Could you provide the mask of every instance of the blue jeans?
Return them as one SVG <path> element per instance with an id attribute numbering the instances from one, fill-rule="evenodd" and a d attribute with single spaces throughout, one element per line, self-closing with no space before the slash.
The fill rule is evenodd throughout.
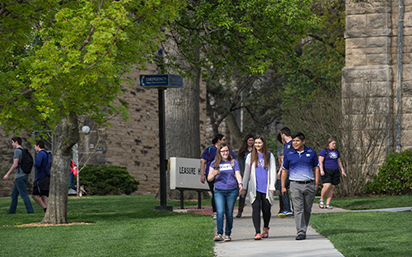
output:
<path id="1" fill-rule="evenodd" d="M 285 211 L 291 212 L 290 201 L 288 192 L 286 192 L 284 196 L 282 193 L 282 187 L 281 182 L 279 188 L 280 193 L 280 197 L 282 197 L 282 200 L 284 204 L 284 207 Z M 285 182 L 285 187 L 288 189 L 290 187 L 290 183 L 289 176 L 288 176 Z"/>
<path id="2" fill-rule="evenodd" d="M 77 191 L 77 187 L 74 185 L 73 184 L 73 180 L 74 176 L 72 172 L 70 172 L 69 179 L 69 188 L 73 189 L 73 190 Z"/>
<path id="3" fill-rule="evenodd" d="M 238 189 L 228 190 L 223 190 L 215 189 L 215 200 L 217 212 L 217 234 L 223 235 L 223 231 L 224 215 L 226 215 L 226 222 L 225 235 L 231 235 L 231 231 L 233 227 L 233 212 L 236 200 L 238 195 Z"/>
<path id="4" fill-rule="evenodd" d="M 8 214 L 15 214 L 17 206 L 18 200 L 19 193 L 26 207 L 27 213 L 34 213 L 30 198 L 29 197 L 27 192 L 26 185 L 28 181 L 28 175 L 25 175 L 25 176 L 15 179 L 15 183 L 12 191 L 11 198 L 11 204 L 9 209 Z"/>

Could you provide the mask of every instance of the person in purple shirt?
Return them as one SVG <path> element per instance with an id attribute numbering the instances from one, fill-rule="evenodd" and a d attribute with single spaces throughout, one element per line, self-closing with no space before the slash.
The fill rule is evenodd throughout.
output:
<path id="1" fill-rule="evenodd" d="M 211 201 L 212 205 L 213 213 L 213 219 L 216 219 L 216 207 L 214 197 L 214 181 L 208 181 L 207 179 L 210 165 L 215 158 L 217 149 L 220 144 L 226 142 L 226 138 L 225 136 L 221 134 L 217 134 L 215 138 L 212 141 L 213 145 L 205 149 L 201 156 L 201 160 L 200 169 L 201 175 L 200 179 L 201 183 L 205 183 L 207 181 L 209 188 L 212 193 Z M 232 150 L 230 150 L 231 156 L 232 154 L 233 159 L 236 159 L 235 155 Z"/>
<path id="2" fill-rule="evenodd" d="M 250 200 L 252 204 L 252 219 L 255 230 L 256 231 L 254 239 L 256 240 L 260 240 L 269 236 L 269 224 L 271 216 L 271 207 L 274 201 L 274 196 L 273 194 L 276 189 L 276 171 L 277 173 L 276 161 L 272 153 L 268 151 L 265 136 L 256 136 L 254 147 L 251 154 L 247 156 L 245 167 L 245 171 L 243 179 L 244 184 L 248 183 L 248 188 Z M 263 233 L 261 233 L 261 213 L 262 211 L 264 224 L 263 227 Z M 245 190 L 242 190 L 242 195 L 245 195 Z"/>
<path id="3" fill-rule="evenodd" d="M 319 181 L 319 162 L 317 156 L 316 151 L 305 146 L 305 137 L 303 133 L 299 132 L 292 135 L 292 143 L 293 149 L 284 155 L 282 177 L 282 194 L 285 194 L 287 190 L 285 185 L 288 174 L 290 181 L 290 191 L 294 208 L 295 222 L 297 230 L 297 235 L 296 240 L 302 240 L 306 239 L 306 233 L 311 213 L 313 202 L 315 198 L 317 190 L 317 186 Z"/>
<path id="4" fill-rule="evenodd" d="M 320 173 L 323 186 L 319 203 L 319 208 L 333 209 L 330 205 L 331 199 L 332 199 L 335 187 L 340 183 L 340 173 L 346 178 L 346 174 L 343 168 L 342 164 L 340 160 L 340 154 L 336 147 L 336 141 L 329 137 L 326 148 L 321 150 L 319 154 Z M 324 204 L 324 199 L 326 196 L 326 207 Z"/>
<path id="5" fill-rule="evenodd" d="M 231 241 L 231 231 L 233 227 L 233 213 L 235 204 L 238 194 L 238 187 L 240 192 L 243 188 L 242 179 L 240 172 L 238 163 L 231 155 L 229 146 L 225 143 L 221 143 L 218 147 L 215 159 L 211 164 L 209 169 L 208 178 L 207 176 L 208 181 L 214 181 L 214 192 L 217 211 L 217 234 L 214 238 L 214 241 Z M 226 217 L 225 238 L 222 238 L 223 232 L 224 215 Z"/>

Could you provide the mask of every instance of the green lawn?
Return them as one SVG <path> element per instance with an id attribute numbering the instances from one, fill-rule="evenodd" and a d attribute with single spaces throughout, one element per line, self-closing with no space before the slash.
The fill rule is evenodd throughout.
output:
<path id="1" fill-rule="evenodd" d="M 13 225 L 41 222 L 43 215 L 41 208 L 33 202 L 36 214 L 26 215 L 23 203 L 20 198 L 16 215 L 6 215 L 10 202 L 10 198 L 0 198 L 0 256 L 188 256 L 214 256 L 213 250 L 214 242 L 210 239 L 214 236 L 215 222 L 207 215 L 182 214 L 167 212 L 160 212 L 154 211 L 154 207 L 159 205 L 159 201 L 150 196 L 99 196 L 77 199 L 69 199 L 68 206 L 68 222 L 90 222 L 94 225 L 82 225 L 47 227 L 17 227 Z M 333 213 L 312 215 L 310 225 L 315 228 L 317 232 L 327 237 L 344 256 L 412 256 L 412 247 L 410 241 L 412 237 L 412 213 L 366 212 L 353 212 L 349 213 Z M 393 197 L 344 198 L 335 198 L 331 201 L 333 206 L 349 209 L 370 209 L 412 206 L 412 196 L 395 196 Z M 198 205 L 196 201 L 185 201 L 185 207 Z M 168 201 L 168 205 L 179 208 L 179 201 Z M 207 199 L 203 204 L 211 204 Z"/>
<path id="2" fill-rule="evenodd" d="M 75 199 L 68 199 L 68 222 L 91 222 L 96 224 L 90 225 L 81 225 L 46 227 L 17 227 L 13 225 L 41 222 L 43 215 L 40 208 L 33 202 L 36 214 L 26 215 L 23 202 L 19 199 L 17 214 L 13 215 L 6 215 L 10 202 L 10 198 L 0 198 L 0 256 L 7 256 L 213 256 L 213 239 L 215 223 L 209 215 L 181 214 L 163 211 L 163 212 L 154 211 L 154 207 L 159 205 L 159 201 L 152 196 L 97 196 L 89 198 Z M 179 208 L 179 201 L 169 201 L 167 204 Z M 196 205 L 198 202 L 185 202 L 185 206 Z"/>
<path id="3" fill-rule="evenodd" d="M 411 242 L 412 234 L 412 212 L 406 212 L 395 213 L 389 212 L 352 212 L 350 213 L 333 213 L 312 215 L 310 224 L 319 233 L 328 238 L 339 251 L 346 257 L 357 256 L 367 257 L 388 256 L 412 256 L 412 246 Z M 333 198 L 332 205 L 342 208 L 355 210 L 366 209 L 379 209 L 384 208 L 407 207 L 412 206 L 412 196 L 392 196 L 388 197 L 367 197 L 345 198 Z"/>
<path id="4" fill-rule="evenodd" d="M 404 196 L 397 196 L 365 197 L 343 198 L 333 198 L 331 204 L 333 206 L 345 209 L 357 210 L 376 209 L 392 208 L 401 207 L 408 207 L 412 206 L 412 195 L 406 195 Z M 317 205 L 319 199 L 315 199 Z"/>

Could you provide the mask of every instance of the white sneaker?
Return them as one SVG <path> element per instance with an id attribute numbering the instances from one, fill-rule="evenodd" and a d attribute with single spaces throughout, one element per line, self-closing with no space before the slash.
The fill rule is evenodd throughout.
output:
<path id="1" fill-rule="evenodd" d="M 213 214 L 212 216 L 215 221 L 217 218 L 217 214 Z"/>

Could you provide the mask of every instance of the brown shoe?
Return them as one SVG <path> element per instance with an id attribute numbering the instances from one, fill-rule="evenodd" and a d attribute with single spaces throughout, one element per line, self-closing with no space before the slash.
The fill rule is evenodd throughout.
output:
<path id="1" fill-rule="evenodd" d="M 241 218 L 245 204 L 245 200 L 239 200 L 238 215 L 237 213 L 236 218 Z"/>
<path id="2" fill-rule="evenodd" d="M 269 228 L 263 228 L 262 238 L 268 238 L 269 234 Z"/>
<path id="3" fill-rule="evenodd" d="M 261 240 L 261 234 L 259 233 L 257 233 L 254 238 L 254 240 Z"/>

